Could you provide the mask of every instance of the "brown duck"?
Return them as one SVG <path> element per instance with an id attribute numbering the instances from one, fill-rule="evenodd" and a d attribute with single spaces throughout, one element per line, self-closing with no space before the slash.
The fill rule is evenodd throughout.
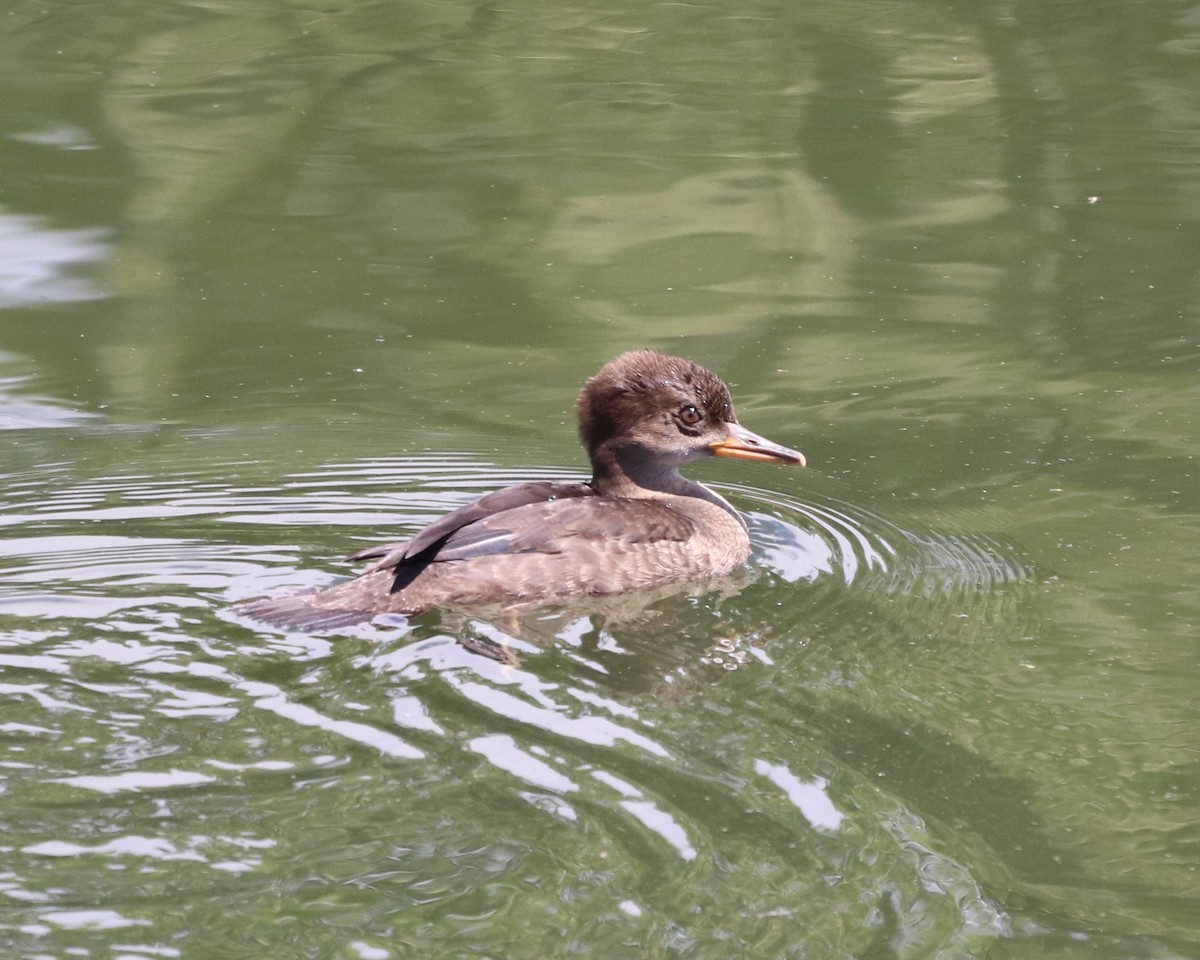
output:
<path id="1" fill-rule="evenodd" d="M 418 614 L 435 608 L 489 605 L 518 608 L 729 574 L 747 560 L 751 546 L 743 518 L 721 495 L 679 473 L 680 465 L 709 455 L 804 466 L 804 455 L 762 438 L 738 424 L 727 386 L 711 372 L 685 359 L 638 349 L 612 360 L 585 384 L 577 402 L 579 431 L 593 468 L 590 482 L 529 482 L 492 492 L 425 527 L 410 540 L 364 549 L 347 559 L 377 561 L 356 578 L 319 592 L 255 600 L 242 605 L 238 612 L 282 627 L 311 630 L 346 626 L 385 613 Z"/>

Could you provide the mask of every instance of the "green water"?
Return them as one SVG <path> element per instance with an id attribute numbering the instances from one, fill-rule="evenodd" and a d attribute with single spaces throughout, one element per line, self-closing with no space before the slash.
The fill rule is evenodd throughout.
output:
<path id="1" fill-rule="evenodd" d="M 2 19 L 0 59 L 0 954 L 23 958 L 407 957 L 1186 958 L 1200 955 L 1198 324 L 1200 320 L 1200 15 L 1178 3 L 621 5 L 299 4 L 14 4 Z M 748 514 L 754 570 L 721 592 L 534 616 L 509 635 L 495 624 L 439 615 L 310 638 L 258 627 L 229 612 L 235 600 L 345 577 L 341 556 L 374 540 L 393 540 L 481 492 L 521 479 L 585 474 L 572 423 L 574 393 L 599 364 L 635 345 L 686 354 L 729 380 L 744 424 L 809 456 L 806 471 L 717 462 L 693 468 Z M 513 665 L 482 655 L 500 641 L 518 656 Z"/>

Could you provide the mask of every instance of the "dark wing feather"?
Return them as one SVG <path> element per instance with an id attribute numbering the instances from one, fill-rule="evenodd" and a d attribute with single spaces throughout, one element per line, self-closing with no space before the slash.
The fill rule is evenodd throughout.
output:
<path id="1" fill-rule="evenodd" d="M 349 556 L 350 561 L 381 558 L 368 572 L 396 567 L 406 561 L 442 559 L 440 547 L 461 531 L 473 527 L 493 516 L 531 505 L 554 502 L 565 499 L 597 496 L 594 490 L 586 483 L 538 481 L 517 485 L 490 493 L 441 518 L 423 529 L 410 540 L 368 548 Z M 502 548 L 485 552 L 509 552 Z"/>

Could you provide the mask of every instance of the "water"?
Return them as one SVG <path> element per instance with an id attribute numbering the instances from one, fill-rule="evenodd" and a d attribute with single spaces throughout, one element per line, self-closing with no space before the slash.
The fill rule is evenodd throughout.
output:
<path id="1" fill-rule="evenodd" d="M 1200 953 L 1197 716 L 1196 320 L 1200 316 L 1196 16 L 1182 8 L 1072 3 L 1026 8 L 888 5 L 497 8 L 261 5 L 13 9 L 0 42 L 0 136 L 7 167 L 0 213 L 0 951 L 18 957 L 796 957 L 1183 958 Z M 724 375 L 748 427 L 808 455 L 807 470 L 712 462 L 690 470 L 744 510 L 755 546 L 750 570 L 714 587 L 535 613 L 514 622 L 440 613 L 309 637 L 253 625 L 230 608 L 242 598 L 336 582 L 351 550 L 405 534 L 478 494 L 520 480 L 581 476 L 571 405 L 582 380 L 618 352 L 641 344 L 685 354 Z"/>

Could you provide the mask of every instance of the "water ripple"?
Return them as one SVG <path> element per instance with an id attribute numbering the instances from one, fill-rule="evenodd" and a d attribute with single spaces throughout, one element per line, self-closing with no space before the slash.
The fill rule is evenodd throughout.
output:
<path id="1" fill-rule="evenodd" d="M 803 925 L 810 938 L 866 954 L 903 941 L 906 955 L 952 951 L 971 938 L 1007 936 L 1008 920 L 973 872 L 955 833 L 937 827 L 937 805 L 904 777 L 890 777 L 888 750 L 847 750 L 841 730 L 878 730 L 880 743 L 896 737 L 892 720 L 846 707 L 854 654 L 809 644 L 840 604 L 876 605 L 903 628 L 949 602 L 974 614 L 1030 573 L 1008 547 L 983 535 L 913 530 L 853 505 L 814 495 L 796 498 L 742 486 L 724 488 L 749 516 L 756 571 L 709 590 L 668 591 L 639 602 L 537 611 L 513 627 L 464 616 L 390 618 L 331 637 L 281 633 L 226 615 L 229 600 L 277 589 L 327 584 L 342 569 L 321 563 L 365 531 L 395 537 L 487 489 L 560 471 L 504 471 L 464 461 L 420 458 L 339 464 L 267 482 L 237 476 L 101 477 L 71 484 L 55 473 L 28 480 L 0 513 L 13 535 L 0 546 L 0 694 L 24 705 L 21 719 L 0 729 L 8 771 L 22 770 L 7 796 L 36 825 L 18 841 L 17 894 L 48 897 L 47 910 L 69 911 L 50 891 L 54 861 L 100 859 L 203 888 L 187 869 L 272 876 L 303 860 L 298 876 L 341 875 L 350 883 L 397 884 L 396 896 L 465 903 L 479 885 L 519 883 L 526 874 L 580 876 L 569 890 L 545 890 L 546 903 L 591 897 L 595 914 L 646 925 L 689 912 L 704 890 L 718 891 L 771 951 L 784 926 Z M 290 825 L 316 819 L 329 830 L 347 818 L 376 827 L 292 843 Z M 248 818 L 246 831 L 209 836 L 195 824 L 225 820 L 229 808 Z M 117 826 L 131 801 L 161 811 L 135 831 Z M 678 871 L 669 885 L 647 888 L 640 878 L 665 869 Z M 411 848 L 397 849 L 397 831 L 381 827 L 399 817 Z M 90 819 L 107 824 L 103 838 L 77 825 Z M 548 830 L 568 831 L 555 845 L 534 841 Z M 700 912 L 692 932 L 714 936 Z M 66 790 L 69 821 L 55 819 Z"/>

